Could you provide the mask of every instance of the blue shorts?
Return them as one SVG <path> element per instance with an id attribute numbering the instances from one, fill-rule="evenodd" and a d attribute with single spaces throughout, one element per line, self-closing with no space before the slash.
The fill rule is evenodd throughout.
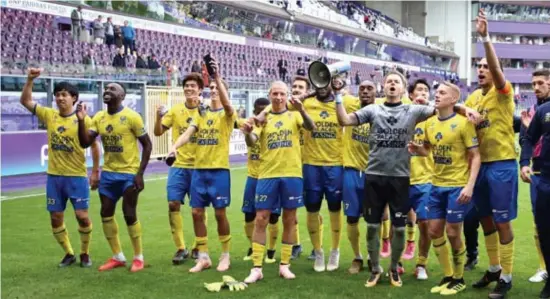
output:
<path id="1" fill-rule="evenodd" d="M 462 187 L 442 187 L 434 186 L 431 188 L 430 197 L 427 206 L 427 215 L 428 219 L 444 219 L 449 223 L 458 223 L 463 222 L 465 217 L 473 206 L 472 202 L 464 205 L 459 204 L 457 201 L 459 197 Z"/>
<path id="2" fill-rule="evenodd" d="M 342 193 L 343 191 L 344 214 L 349 217 L 360 217 L 363 212 L 363 202 L 365 195 L 365 174 L 361 171 L 347 166 L 344 170 L 343 188 Z"/>
<path id="3" fill-rule="evenodd" d="M 329 202 L 342 202 L 343 172 L 343 166 L 316 166 L 305 164 L 303 166 L 304 189 L 305 193 L 305 204 L 316 204 L 323 200 L 323 194 Z"/>
<path id="4" fill-rule="evenodd" d="M 168 201 L 180 201 L 183 205 L 185 196 L 190 194 L 190 189 L 192 177 L 193 169 L 183 168 L 170 167 L 169 169 L 167 181 L 167 197 Z"/>
<path id="5" fill-rule="evenodd" d="M 537 199 L 537 186 L 539 185 L 540 181 L 540 176 L 538 175 L 531 175 L 530 192 L 530 196 L 532 208 L 532 212 L 534 216 L 535 210 Z"/>
<path id="6" fill-rule="evenodd" d="M 409 189 L 409 197 L 411 202 L 411 206 L 413 210 L 414 210 L 416 214 L 417 220 L 428 220 L 428 214 L 426 208 L 429 201 L 432 187 L 432 183 L 427 183 L 425 184 L 419 184 L 411 185 Z"/>
<path id="7" fill-rule="evenodd" d="M 296 209 L 304 205 L 302 196 L 303 184 L 302 178 L 292 177 L 284 177 L 282 178 L 273 178 L 259 179 L 257 183 L 255 201 L 255 209 L 257 210 L 266 209 L 271 210 L 279 208 L 288 209 Z"/>
<path id="8" fill-rule="evenodd" d="M 87 210 L 89 206 L 89 199 L 90 195 L 88 179 L 85 177 L 77 177 L 53 175 L 47 174 L 47 181 L 46 191 L 47 203 L 47 210 L 50 212 L 63 212 L 66 208 L 67 200 L 70 200 L 75 210 Z"/>
<path id="9" fill-rule="evenodd" d="M 126 190 L 134 186 L 134 181 L 135 175 L 133 174 L 111 172 L 105 171 L 101 172 L 99 187 L 99 194 L 107 197 L 116 203 L 123 195 Z"/>
<path id="10" fill-rule="evenodd" d="M 244 194 L 242 209 L 242 213 L 250 213 L 254 214 L 256 211 L 255 204 L 256 188 L 258 180 L 259 179 L 248 176 L 245 187 Z M 272 209 L 271 213 L 274 214 L 280 215 L 281 211 L 280 206 L 277 206 Z"/>
<path id="11" fill-rule="evenodd" d="M 228 169 L 195 169 L 192 174 L 191 189 L 191 195 L 190 206 L 194 208 L 202 208 L 210 206 L 211 203 L 214 208 L 224 208 L 229 206 L 231 201 L 230 184 L 230 173 Z"/>
<path id="12" fill-rule="evenodd" d="M 507 160 L 505 161 L 499 161 L 482 163 L 480 169 L 474 189 L 473 196 L 473 201 L 477 209 L 480 218 L 489 216 L 493 216 L 495 223 L 501 223 L 508 222 L 515 219 L 517 215 L 518 173 L 518 165 L 516 160 Z"/>

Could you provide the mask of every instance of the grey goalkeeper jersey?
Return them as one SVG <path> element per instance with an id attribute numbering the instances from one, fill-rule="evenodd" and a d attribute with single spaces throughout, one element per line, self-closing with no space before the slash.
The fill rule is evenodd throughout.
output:
<path id="1" fill-rule="evenodd" d="M 355 112 L 359 124 L 370 123 L 369 150 L 369 158 L 366 173 L 376 175 L 385 176 L 410 177 L 410 154 L 406 146 L 413 136 L 416 124 L 425 120 L 436 113 L 433 107 L 421 105 L 397 104 L 397 105 L 385 103 L 380 105 L 368 105 Z"/>

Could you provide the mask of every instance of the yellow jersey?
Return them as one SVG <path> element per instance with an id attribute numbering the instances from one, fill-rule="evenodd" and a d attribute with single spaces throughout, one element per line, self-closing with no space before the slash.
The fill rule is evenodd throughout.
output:
<path id="1" fill-rule="evenodd" d="M 454 114 L 445 119 L 439 119 L 436 115 L 425 121 L 425 141 L 431 145 L 431 151 L 434 161 L 434 174 L 432 179 L 434 186 L 449 187 L 462 187 L 467 184 L 469 177 L 469 164 L 468 149 L 479 146 L 474 125 L 469 122 L 466 117 Z"/>
<path id="2" fill-rule="evenodd" d="M 36 104 L 34 109 L 34 113 L 40 121 L 46 125 L 48 138 L 48 166 L 47 173 L 53 175 L 67 176 L 86 177 L 87 173 L 85 154 L 85 150 L 80 145 L 78 137 L 78 120 L 74 112 L 67 116 L 60 115 L 59 111 L 51 108 L 46 107 Z M 91 125 L 91 119 L 86 116 L 85 123 L 88 129 Z"/>
<path id="3" fill-rule="evenodd" d="M 368 163 L 369 147 L 368 143 L 370 134 L 370 123 L 366 123 L 358 126 L 348 127 L 344 127 L 344 138 L 343 167 L 350 167 L 362 171 L 366 169 Z M 355 99 L 355 101 L 349 103 L 345 113 L 353 113 L 361 108 L 361 103 L 359 99 Z"/>
<path id="4" fill-rule="evenodd" d="M 172 127 L 172 143 L 175 143 L 177 140 L 199 116 L 199 111 L 198 107 L 192 108 L 187 108 L 186 104 L 176 104 L 162 117 L 162 126 L 168 129 Z M 196 140 L 196 134 L 193 134 L 189 143 L 186 144 L 178 149 L 173 167 L 182 168 L 193 168 L 195 162 Z"/>
<path id="5" fill-rule="evenodd" d="M 209 109 L 192 124 L 197 130 L 196 134 L 197 140 L 194 169 L 229 169 L 229 152 L 230 138 L 233 131 L 234 125 L 238 115 L 235 111 L 230 117 L 226 114 L 224 108 L 216 110 Z"/>
<path id="6" fill-rule="evenodd" d="M 517 155 L 515 144 L 515 133 L 512 125 L 515 108 L 514 97 L 514 92 L 511 83 L 507 81 L 505 86 L 502 90 L 498 90 L 493 86 L 486 95 L 483 95 L 481 89 L 474 91 L 466 100 L 465 105 L 478 111 L 482 115 L 482 120 L 476 127 L 480 145 L 481 162 L 489 162 L 516 159 Z"/>
<path id="7" fill-rule="evenodd" d="M 343 138 L 343 128 L 339 125 L 336 114 L 336 106 L 334 101 L 322 102 L 314 98 L 310 98 L 304 101 L 304 107 L 317 128 L 313 131 L 308 131 L 304 132 L 304 164 L 319 166 L 339 166 L 343 165 Z M 343 98 L 344 109 L 351 111 L 353 106 L 357 104 L 357 98 L 346 94 Z"/>
<path id="8" fill-rule="evenodd" d="M 303 125 L 303 119 L 299 113 L 286 110 L 284 112 L 278 113 L 269 113 L 267 117 L 267 121 L 265 125 L 261 127 L 255 127 L 253 133 L 259 138 L 260 150 L 260 158 L 259 179 L 286 177 L 297 177 L 302 178 L 302 163 L 299 139 L 299 132 Z"/>
<path id="9" fill-rule="evenodd" d="M 101 136 L 104 152 L 104 161 L 103 170 L 111 172 L 134 174 L 138 173 L 140 162 L 140 150 L 138 146 L 138 138 L 147 134 L 142 118 L 138 113 L 131 109 L 123 106 L 122 109 L 116 113 L 110 114 L 105 110 L 100 111 L 94 116 L 91 131 L 95 132 Z"/>
<path id="10" fill-rule="evenodd" d="M 426 184 L 431 183 L 433 174 L 434 164 L 432 155 L 425 157 L 412 154 L 411 158 L 410 179 L 410 185 Z M 416 125 L 414 136 L 414 142 L 416 143 L 423 144 L 425 139 L 425 122 L 422 122 Z"/>
<path id="11" fill-rule="evenodd" d="M 248 176 L 254 178 L 258 178 L 260 162 L 260 144 L 261 143 L 257 142 L 252 146 L 247 146 L 247 166 Z M 247 121 L 246 119 L 239 119 L 236 121 L 237 127 L 241 127 L 243 123 Z"/>

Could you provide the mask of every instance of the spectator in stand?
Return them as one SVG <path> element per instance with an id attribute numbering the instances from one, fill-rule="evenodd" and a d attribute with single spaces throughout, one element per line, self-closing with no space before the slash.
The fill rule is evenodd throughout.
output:
<path id="1" fill-rule="evenodd" d="M 94 39 L 96 44 L 99 45 L 103 44 L 105 37 L 105 28 L 103 23 L 102 22 L 102 17 L 100 14 L 95 21 L 94 19 L 93 26 L 93 31 Z"/>
<path id="2" fill-rule="evenodd" d="M 122 30 L 120 26 L 116 25 L 115 27 L 114 25 L 115 44 L 117 48 L 117 49 L 122 48 L 123 44 L 123 37 Z"/>
<path id="3" fill-rule="evenodd" d="M 125 54 L 124 50 L 122 48 L 118 50 L 118 54 L 114 57 L 113 61 L 112 66 L 116 68 L 124 68 L 126 67 L 126 63 Z"/>
<path id="4" fill-rule="evenodd" d="M 123 43 L 124 41 L 125 52 L 127 55 L 131 54 L 134 49 L 133 47 L 134 43 L 135 35 L 135 31 L 132 25 L 126 20 L 125 22 L 124 20 L 124 26 L 122 27 Z"/>
<path id="5" fill-rule="evenodd" d="M 286 60 L 282 57 L 281 58 L 278 62 L 277 65 L 279 73 L 279 78 L 284 82 L 286 82 L 287 70 L 288 64 Z"/>
<path id="6" fill-rule="evenodd" d="M 81 30 L 84 26 L 84 24 L 82 14 L 82 8 L 83 7 L 79 6 L 77 8 L 73 10 L 71 14 L 72 34 L 73 40 L 80 40 L 81 34 Z"/>
<path id="7" fill-rule="evenodd" d="M 105 43 L 109 46 L 115 43 L 114 28 L 114 26 L 112 22 L 112 18 L 108 16 L 107 21 L 104 25 L 105 31 L 105 37 L 106 39 Z"/>
<path id="8" fill-rule="evenodd" d="M 147 62 L 147 58 L 146 54 L 142 54 L 140 55 L 139 55 L 136 61 L 136 69 L 147 69 L 149 68 Z"/>
<path id="9" fill-rule="evenodd" d="M 201 67 L 198 61 L 196 60 L 195 60 L 192 65 L 191 68 L 191 72 L 196 73 L 200 73 L 201 71 Z"/>
<path id="10" fill-rule="evenodd" d="M 161 66 L 159 63 L 155 54 L 152 54 L 148 62 L 149 69 L 154 70 L 158 70 L 162 67 Z"/>
<path id="11" fill-rule="evenodd" d="M 94 55 L 94 51 L 93 49 L 89 49 L 88 52 L 88 54 L 83 57 L 83 64 L 86 65 L 86 70 L 89 71 L 94 72 L 96 67 L 96 63 Z"/>
<path id="12" fill-rule="evenodd" d="M 355 85 L 360 85 L 361 81 L 361 80 L 358 70 L 355 75 Z"/>
<path id="13" fill-rule="evenodd" d="M 173 87 L 177 87 L 179 79 L 179 68 L 177 64 L 176 60 L 172 60 L 171 65 L 170 63 L 171 73 L 171 86 Z"/>

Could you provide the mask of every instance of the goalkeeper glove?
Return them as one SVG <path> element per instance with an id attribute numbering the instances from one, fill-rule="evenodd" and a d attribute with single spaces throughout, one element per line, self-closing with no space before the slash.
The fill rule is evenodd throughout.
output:
<path id="1" fill-rule="evenodd" d="M 222 288 L 224 286 L 224 282 L 216 282 L 214 283 L 204 283 L 204 287 L 209 291 L 212 292 L 219 292 Z"/>
<path id="2" fill-rule="evenodd" d="M 233 277 L 229 276 L 223 276 L 223 281 L 226 287 L 227 286 L 230 290 L 231 291 L 241 291 L 246 289 L 248 287 L 247 286 L 244 282 L 240 282 L 236 281 Z"/>

